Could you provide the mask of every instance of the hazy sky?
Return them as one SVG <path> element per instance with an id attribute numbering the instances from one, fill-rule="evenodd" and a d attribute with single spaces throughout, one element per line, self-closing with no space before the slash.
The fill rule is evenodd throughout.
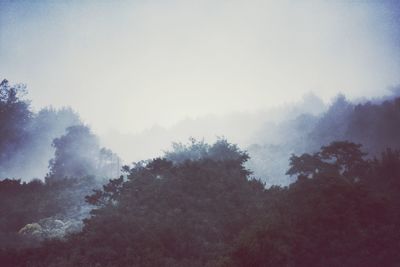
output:
<path id="1" fill-rule="evenodd" d="M 73 107 L 95 131 L 104 132 L 113 129 L 123 132 L 137 132 L 155 124 L 169 126 L 187 117 L 195 117 L 210 114 L 224 114 L 236 111 L 250 111 L 300 99 L 305 92 L 313 91 L 327 100 L 340 91 L 352 98 L 385 94 L 388 87 L 400 84 L 400 5 L 393 1 L 236 1 L 229 0 L 191 1 L 60 1 L 2 1 L 0 5 L 0 77 L 27 84 L 32 104 L 36 109 L 48 105 Z"/>

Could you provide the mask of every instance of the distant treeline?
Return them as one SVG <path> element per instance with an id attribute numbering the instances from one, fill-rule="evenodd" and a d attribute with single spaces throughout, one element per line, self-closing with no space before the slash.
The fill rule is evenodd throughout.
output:
<path id="1" fill-rule="evenodd" d="M 298 154 L 315 152 L 322 146 L 338 140 L 346 140 L 363 145 L 364 151 L 368 152 L 369 157 L 379 157 L 386 148 L 400 149 L 400 97 L 395 96 L 384 100 L 354 104 L 346 100 L 343 95 L 339 95 L 328 108 L 326 112 L 319 115 L 304 113 L 292 119 L 284 120 L 276 125 L 266 124 L 255 137 L 257 141 L 247 149 L 252 158 L 246 166 L 254 171 L 256 177 L 262 177 L 269 186 L 276 184 L 287 185 L 294 180 L 284 175 L 290 154 L 294 153 Z"/>
<path id="2" fill-rule="evenodd" d="M 0 85 L 0 178 L 0 245 L 0 266 L 58 267 L 93 266 L 165 266 L 169 267 L 200 266 L 216 267 L 229 266 L 367 266 L 400 266 L 400 167 L 400 99 L 354 105 L 340 95 L 323 115 L 303 114 L 259 133 L 266 138 L 265 144 L 250 147 L 249 153 L 222 138 L 211 144 L 193 139 L 187 144 L 176 143 L 163 157 L 142 161 L 122 168 L 123 175 L 119 176 L 119 159 L 112 151 L 100 147 L 97 138 L 70 109 L 45 109 L 35 113 L 23 96 L 24 85 L 10 85 L 5 79 Z M 30 174 L 38 166 L 42 170 L 45 162 L 46 174 L 28 182 L 15 178 L 8 173 Z M 287 173 L 289 180 L 260 180 L 257 175 L 273 174 L 278 169 Z M 281 137 L 272 144 L 267 141 L 269 133 Z M 288 186 L 271 186 L 270 182 L 283 183 Z"/>

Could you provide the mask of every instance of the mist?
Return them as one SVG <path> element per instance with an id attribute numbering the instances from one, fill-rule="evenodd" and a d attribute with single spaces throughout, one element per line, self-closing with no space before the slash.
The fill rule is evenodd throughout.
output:
<path id="1" fill-rule="evenodd" d="M 121 1 L 117 3 L 104 1 L 82 3 L 78 1 L 36 1 L 32 2 L 2 1 L 0 27 L 0 73 L 9 80 L 29 84 L 32 104 L 35 109 L 47 106 L 71 106 L 100 136 L 114 130 L 123 134 L 137 134 L 156 125 L 168 128 L 186 119 L 193 120 L 209 115 L 224 116 L 237 112 L 256 113 L 265 109 L 299 101 L 307 93 L 314 90 L 326 103 L 340 91 L 350 99 L 381 96 L 388 93 L 387 89 L 400 83 L 400 67 L 398 7 L 394 1 L 313 1 L 300 3 L 291 1 L 231 1 L 227 3 L 223 1 Z"/>
<path id="2" fill-rule="evenodd" d="M 400 223 L 400 4 L 396 1 L 262 1 L 184 0 L 149 1 L 5 0 L 0 2 L 0 264 L 11 267 L 24 266 L 208 266 L 212 267 L 241 266 L 397 266 L 399 262 L 400 236 L 396 230 Z"/>

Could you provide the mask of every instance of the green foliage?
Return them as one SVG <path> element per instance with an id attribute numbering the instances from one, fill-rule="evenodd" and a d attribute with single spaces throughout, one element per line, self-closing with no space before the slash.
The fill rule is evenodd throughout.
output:
<path id="1" fill-rule="evenodd" d="M 363 158 L 366 154 L 361 151 L 361 145 L 352 143 L 347 141 L 336 141 L 327 146 L 323 146 L 320 151 L 311 155 L 306 153 L 300 156 L 292 155 L 290 159 L 290 167 L 286 174 L 293 175 L 297 175 L 301 178 L 313 178 L 317 176 L 322 176 L 337 177 L 341 176 L 348 180 L 358 180 L 364 173 L 368 165 L 366 161 Z"/>
<path id="2" fill-rule="evenodd" d="M 128 172 L 126 181 L 121 178 L 113 180 L 107 185 L 86 199 L 101 208 L 92 211 L 92 218 L 88 220 L 82 234 L 78 238 L 81 251 L 90 264 L 129 266 L 205 266 L 219 260 L 220 256 L 227 253 L 228 245 L 245 226 L 249 224 L 259 209 L 257 204 L 264 189 L 259 182 L 247 180 L 247 172 L 239 161 L 244 153 L 225 141 L 220 141 L 206 149 L 207 153 L 197 160 L 185 160 L 176 165 L 167 159 L 157 158 L 145 164 L 135 164 Z M 193 144 L 193 153 L 185 149 L 184 153 L 192 155 L 198 152 L 200 146 Z M 82 265 L 81 259 L 75 257 L 70 264 Z M 90 248 L 96 242 L 96 251 Z M 210 159 L 207 155 L 213 155 L 215 160 Z"/>
<path id="3" fill-rule="evenodd" d="M 247 161 L 250 158 L 246 152 L 242 151 L 234 144 L 229 143 L 226 139 L 220 138 L 212 145 L 207 144 L 203 141 L 198 141 L 194 138 L 190 138 L 190 143 L 185 145 L 181 143 L 173 143 L 173 150 L 165 152 L 165 158 L 171 161 L 176 164 L 182 163 L 186 161 L 195 161 L 199 160 L 210 159 L 216 161 L 224 161 L 229 160 L 236 161 L 241 164 Z"/>
<path id="4" fill-rule="evenodd" d="M 85 199 L 95 207 L 81 232 L 69 237 L 67 241 L 50 241 L 39 248 L 17 252 L 11 251 L 0 253 L 0 259 L 12 266 L 201 266 L 215 267 L 280 266 L 346 266 L 397 266 L 400 261 L 400 234 L 396 230 L 400 224 L 400 155 L 398 151 L 387 150 L 379 159 L 367 160 L 359 145 L 348 142 L 334 142 L 312 155 L 292 156 L 289 173 L 297 177 L 296 181 L 288 187 L 272 187 L 266 190 L 260 181 L 249 179 L 249 173 L 243 166 L 247 155 L 224 140 L 212 145 L 194 142 L 189 147 L 183 146 L 164 157 L 123 167 L 127 174 L 111 181 L 100 190 L 96 190 Z M 170 158 L 179 159 L 174 162 Z"/>
<path id="5" fill-rule="evenodd" d="M 361 152 L 360 145 L 347 142 L 333 142 L 328 146 L 322 147 L 320 151 L 312 155 L 292 156 L 289 174 L 297 176 L 297 181 L 285 189 L 271 188 L 266 193 L 271 204 L 266 206 L 268 209 L 251 228 L 247 228 L 242 234 L 232 254 L 231 266 L 396 266 L 400 259 L 397 252 L 400 247 L 400 236 L 395 229 L 399 226 L 400 204 L 398 196 L 400 187 L 396 187 L 394 181 L 400 180 L 400 160 L 399 153 L 388 150 L 380 160 L 369 161 L 364 159 L 365 154 Z"/>
<path id="6" fill-rule="evenodd" d="M 40 180 L 33 180 L 28 183 L 17 180 L 6 179 L 0 182 L 0 248 L 20 247 L 31 246 L 37 246 L 37 240 L 22 236 L 17 232 L 27 224 L 33 223 L 45 218 L 57 215 L 66 214 L 70 212 L 77 213 L 75 210 L 81 209 L 84 202 L 84 196 L 90 193 L 92 189 L 97 187 L 97 183 L 92 176 L 78 179 L 62 179 L 48 183 L 44 183 Z"/>
<path id="7" fill-rule="evenodd" d="M 381 102 L 377 102 L 373 103 L 369 102 L 355 105 L 347 101 L 343 96 L 339 96 L 336 100 L 314 126 L 307 139 L 307 146 L 317 149 L 322 145 L 330 143 L 336 140 L 348 140 L 355 143 L 360 143 L 371 155 L 378 156 L 388 147 L 395 149 L 400 149 L 400 144 L 398 136 L 400 135 L 400 97 L 395 98 Z"/>

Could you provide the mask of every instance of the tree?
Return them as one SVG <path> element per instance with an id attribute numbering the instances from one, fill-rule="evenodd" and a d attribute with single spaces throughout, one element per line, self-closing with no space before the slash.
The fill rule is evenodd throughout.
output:
<path id="1" fill-rule="evenodd" d="M 50 160 L 49 165 L 50 171 L 47 176 L 46 180 L 59 179 L 69 177 L 78 178 L 88 176 L 96 176 L 100 178 L 109 178 L 118 176 L 120 167 L 119 164 L 120 160 L 118 156 L 108 149 L 100 147 L 98 139 L 87 126 L 81 125 L 67 127 L 65 135 L 54 139 L 53 146 L 55 149 L 54 158 Z"/>
<path id="2" fill-rule="evenodd" d="M 55 151 L 54 159 L 50 160 L 49 167 L 50 171 L 47 178 L 59 178 L 57 179 L 68 177 L 82 177 L 96 174 L 96 161 L 99 155 L 100 147 L 97 139 L 95 135 L 91 133 L 90 129 L 86 126 L 80 125 L 68 127 L 66 130 L 66 134 L 58 138 L 54 139 L 53 144 Z"/>
<path id="3" fill-rule="evenodd" d="M 368 165 L 366 161 L 363 158 L 366 154 L 361 151 L 361 145 L 352 143 L 347 141 L 336 141 L 327 146 L 323 146 L 320 151 L 311 155 L 306 153 L 300 156 L 292 155 L 290 159 L 290 167 L 286 174 L 291 175 L 296 175 L 300 178 L 311 178 L 328 176 L 333 177 L 342 177 L 353 182 L 358 181 L 360 176 L 365 172 Z"/>
<path id="4" fill-rule="evenodd" d="M 61 258 L 69 262 L 66 266 L 214 266 L 228 253 L 229 245 L 241 230 L 252 222 L 259 212 L 264 186 L 258 181 L 249 181 L 243 166 L 244 153 L 226 141 L 208 146 L 206 157 L 175 163 L 165 158 L 160 158 L 136 164 L 130 168 L 126 167 L 126 178 L 113 179 L 100 190 L 96 190 L 91 196 L 87 197 L 88 202 L 95 205 L 91 218 L 87 219 L 83 231 L 70 240 L 70 249 L 62 251 L 67 257 L 61 255 L 53 258 Z M 185 155 L 192 155 L 197 152 L 185 149 Z"/>
<path id="5" fill-rule="evenodd" d="M 225 138 L 220 138 L 212 145 L 205 143 L 204 140 L 198 142 L 195 138 L 190 138 L 188 144 L 177 143 L 173 143 L 173 150 L 165 152 L 165 158 L 171 161 L 176 164 L 182 163 L 186 161 L 191 161 L 204 160 L 208 159 L 216 161 L 227 161 L 229 160 L 236 161 L 240 164 L 242 164 L 248 160 L 249 158 L 248 154 L 244 151 L 242 151 L 234 144 L 229 143 Z"/>
<path id="6" fill-rule="evenodd" d="M 185 160 L 178 163 L 162 158 L 139 162 L 130 167 L 125 166 L 126 175 L 112 180 L 85 200 L 96 206 L 81 232 L 68 237 L 65 241 L 51 241 L 34 250 L 24 250 L 17 252 L 0 253 L 0 261 L 6 266 L 33 266 L 170 266 L 174 267 L 191 266 L 225 267 L 270 266 L 342 266 L 346 267 L 357 266 L 397 266 L 399 261 L 400 235 L 397 230 L 400 221 L 399 182 L 399 151 L 388 151 L 380 159 L 364 160 L 360 146 L 347 142 L 334 142 L 312 155 L 293 156 L 292 173 L 302 178 L 287 187 L 272 187 L 266 190 L 263 184 L 256 180 L 250 180 L 241 160 L 245 153 L 229 143 L 222 142 L 217 145 L 208 145 L 203 158 Z M 360 163 L 365 164 L 367 170 L 355 173 L 349 171 Z M 210 149 L 215 146 L 218 157 L 210 157 Z M 5 186 L 12 189 L 19 186 L 12 182 L 6 182 Z M 185 155 L 197 154 L 185 149 Z M 360 180 L 352 179 L 355 174 Z"/>
<path id="7" fill-rule="evenodd" d="M 23 165 L 25 159 L 23 154 L 19 154 L 19 163 L 12 161 L 14 154 L 18 153 L 23 146 L 29 141 L 29 135 L 28 128 L 32 118 L 32 113 L 29 107 L 29 102 L 22 99 L 26 91 L 25 86 L 20 84 L 14 85 L 10 85 L 7 80 L 3 80 L 0 84 L 0 175 L 3 176 L 6 171 L 14 165 L 17 164 Z"/>
<path id="8" fill-rule="evenodd" d="M 327 162 L 335 166 L 336 169 L 343 175 L 349 177 L 355 177 L 360 176 L 361 172 L 365 171 L 367 166 L 366 162 L 363 158 L 367 154 L 361 151 L 361 144 L 356 144 L 346 141 L 337 141 L 330 144 L 331 145 L 321 147 L 321 152 L 320 150 L 319 157 L 325 162 Z"/>

